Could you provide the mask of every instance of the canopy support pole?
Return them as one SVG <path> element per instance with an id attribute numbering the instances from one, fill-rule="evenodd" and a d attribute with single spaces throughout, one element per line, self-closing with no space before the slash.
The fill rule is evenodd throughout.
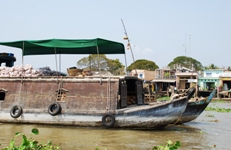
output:
<path id="1" fill-rule="evenodd" d="M 22 63 L 21 74 L 22 72 L 21 77 L 21 82 L 20 86 L 19 95 L 17 99 L 18 102 L 20 102 L 22 98 L 21 97 L 22 88 L 23 84 L 23 80 L 25 73 L 24 75 L 24 70 L 23 65 L 24 67 L 24 62 L 23 57 L 24 59 L 23 55 L 24 57 L 24 42 L 23 40 L 22 49 Z"/>
<path id="2" fill-rule="evenodd" d="M 55 57 L 56 65 L 56 69 L 57 75 L 58 77 L 58 67 L 57 58 L 56 47 L 54 47 Z M 58 81 L 58 78 L 57 79 Z"/>
<path id="3" fill-rule="evenodd" d="M 90 55 L 91 57 L 90 53 L 88 57 L 89 59 L 89 68 L 91 72 L 91 59 Z"/>
<path id="4" fill-rule="evenodd" d="M 21 68 L 22 66 L 21 71 L 21 83 L 23 83 L 23 78 L 25 74 L 24 73 L 24 68 L 23 70 L 24 64 L 24 42 L 23 40 L 22 51 L 22 64 Z"/>
<path id="5" fill-rule="evenodd" d="M 24 51 L 24 40 L 23 42 L 23 46 L 22 50 L 23 48 L 22 55 L 22 66 L 24 63 L 24 53 L 23 55 Z"/>
<path id="6" fill-rule="evenodd" d="M 97 44 L 96 49 L 97 47 L 98 60 L 98 66 L 100 74 L 100 83 L 102 86 L 102 81 L 101 70 L 100 61 L 99 63 L 100 59 L 98 46 Z"/>
<path id="7" fill-rule="evenodd" d="M 61 54 L 59 54 L 59 72 L 61 72 Z"/>

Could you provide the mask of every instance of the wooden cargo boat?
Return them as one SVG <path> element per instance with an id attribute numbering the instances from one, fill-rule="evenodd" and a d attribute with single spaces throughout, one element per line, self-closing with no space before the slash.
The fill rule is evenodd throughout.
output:
<path id="1" fill-rule="evenodd" d="M 180 118 L 179 118 L 173 123 L 176 124 L 180 124 L 189 122 L 196 119 L 205 109 L 209 104 L 212 100 L 212 99 L 216 93 L 216 89 L 214 89 L 210 94 L 208 97 L 194 98 L 190 99 L 185 110 L 185 111 Z"/>
<path id="2" fill-rule="evenodd" d="M 188 96 L 181 97 L 168 102 L 158 103 L 144 103 L 144 97 L 142 85 L 143 81 L 134 76 L 114 77 L 94 77 L 58 76 L 44 77 L 40 76 L 36 77 L 28 77 L 22 76 L 20 77 L 0 77 L 0 122 L 17 123 L 32 123 L 41 124 L 64 125 L 87 126 L 121 127 L 150 128 L 156 128 L 166 126 L 181 116 L 185 109 L 188 102 Z M 56 54 L 123 54 L 125 53 L 123 44 L 102 39 L 84 40 L 60 40 L 52 40 L 30 41 L 1 42 L 0 45 L 15 47 L 23 49 L 23 55 Z M 129 103 L 128 97 L 133 97 L 133 102 Z"/>

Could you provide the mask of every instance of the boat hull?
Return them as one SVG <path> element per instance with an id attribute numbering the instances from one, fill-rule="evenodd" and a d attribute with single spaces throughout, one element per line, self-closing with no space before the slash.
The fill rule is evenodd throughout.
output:
<path id="1" fill-rule="evenodd" d="M 209 104 L 211 101 L 216 92 L 216 90 L 215 90 L 211 92 L 208 98 L 205 98 L 197 101 L 193 101 L 188 103 L 184 113 L 182 115 L 179 119 L 174 122 L 174 124 L 180 124 L 189 122 L 197 118 L 205 109 Z"/>
<path id="2" fill-rule="evenodd" d="M 170 101 L 158 103 L 142 104 L 142 95 L 135 95 L 137 98 L 136 104 L 128 105 L 124 108 L 118 107 L 120 101 L 123 93 L 119 91 L 120 82 L 120 79 L 104 78 L 106 79 L 63 79 L 61 80 L 50 78 L 48 79 L 23 79 L 23 82 L 19 79 L 13 79 L 1 80 L 1 86 L 0 88 L 1 96 L 6 98 L 0 102 L 0 122 L 15 123 L 45 124 L 60 125 L 69 125 L 89 127 L 108 127 L 135 128 L 157 128 L 166 126 L 181 116 L 185 110 L 188 102 L 188 97 L 186 96 Z M 127 78 L 127 84 L 124 89 L 129 89 L 127 93 L 136 93 L 140 88 L 132 88 L 135 86 L 140 87 L 136 79 L 134 78 Z M 105 115 L 110 115 L 114 121 L 109 125 L 105 125 L 104 122 Z M 55 113 L 52 112 L 53 106 L 51 108 L 50 104 L 54 105 L 54 107 L 60 107 L 60 110 Z M 20 111 L 20 115 L 14 114 L 18 111 Z"/>
<path id="3" fill-rule="evenodd" d="M 109 127 L 122 128 L 158 128 L 166 126 L 172 122 L 180 117 L 185 110 L 188 101 L 187 97 L 181 99 L 174 102 L 170 102 L 159 104 L 136 107 L 132 108 L 128 108 L 125 110 L 117 110 L 115 114 L 112 115 L 115 117 L 115 123 Z M 70 125 L 86 127 L 104 127 L 102 122 L 103 114 L 91 113 L 93 114 L 74 114 L 62 113 L 58 115 L 53 116 L 38 109 L 32 112 L 25 110 L 19 118 L 12 118 L 10 115 L 9 110 L 1 111 L 0 116 L 0 121 L 8 123 L 40 124 L 55 125 Z"/>
<path id="4" fill-rule="evenodd" d="M 138 110 L 132 109 L 125 110 L 122 114 L 117 114 L 116 117 L 116 121 L 115 126 L 118 127 L 126 127 L 145 128 L 157 128 L 166 126 L 172 122 L 180 117 L 185 110 L 186 106 L 188 102 L 188 98 L 187 97 L 183 97 L 183 98 L 170 102 L 166 102 L 155 106 L 146 106 L 146 108 L 143 107 Z"/>

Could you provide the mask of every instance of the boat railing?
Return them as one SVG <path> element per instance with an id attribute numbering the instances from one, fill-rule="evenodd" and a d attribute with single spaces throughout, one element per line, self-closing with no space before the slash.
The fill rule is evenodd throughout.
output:
<path id="1" fill-rule="evenodd" d="M 59 80 L 63 79 L 76 80 L 102 80 L 111 78 L 110 79 L 110 80 L 115 79 L 120 79 L 126 77 L 124 76 L 100 76 L 102 77 L 98 76 L 86 76 L 82 77 L 76 76 L 37 76 L 35 77 L 0 77 L 0 80 L 14 80 L 18 79 L 22 80 L 35 79 L 33 80 L 40 79 L 52 79 Z"/>

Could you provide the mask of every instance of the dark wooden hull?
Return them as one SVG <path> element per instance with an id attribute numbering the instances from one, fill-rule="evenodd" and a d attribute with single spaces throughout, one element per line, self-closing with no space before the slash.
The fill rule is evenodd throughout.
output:
<path id="1" fill-rule="evenodd" d="M 180 124 L 184 123 L 189 122 L 197 118 L 205 109 L 207 107 L 211 101 L 216 92 L 216 90 L 212 91 L 208 97 L 200 100 L 200 99 L 196 101 L 193 101 L 188 103 L 185 111 L 181 117 L 173 123 L 176 124 Z"/>
<path id="2" fill-rule="evenodd" d="M 146 104 L 142 103 L 143 97 L 138 93 L 142 93 L 141 85 L 136 78 L 130 78 L 122 79 L 118 77 L 112 78 L 113 77 L 105 78 L 66 78 L 26 78 L 22 79 L 16 78 L 0 78 L 0 122 L 17 123 L 30 123 L 41 124 L 64 125 L 103 127 L 105 126 L 103 118 L 108 114 L 114 118 L 115 122 L 111 125 L 106 126 L 107 127 L 156 128 L 165 126 L 180 117 L 185 110 L 188 101 L 187 96 L 164 103 L 154 103 Z M 134 93 L 137 98 L 136 104 L 132 105 L 124 104 L 126 101 L 127 93 Z M 55 103 L 58 103 L 61 108 L 57 114 L 50 114 L 51 109 L 50 105 Z M 12 117 L 12 111 L 15 106 L 20 106 L 22 109 L 22 113 L 17 117 Z M 119 102 L 123 100 L 123 105 Z M 128 84 L 125 87 L 124 82 Z M 120 88 L 120 86 L 124 86 L 125 88 Z M 119 105 L 124 107 L 122 109 Z"/>
<path id="3" fill-rule="evenodd" d="M 115 126 L 120 127 L 125 127 L 146 128 L 157 128 L 166 126 L 172 122 L 180 117 L 185 110 L 186 106 L 188 102 L 188 98 L 187 97 L 183 97 L 178 99 L 171 101 L 173 102 L 169 101 L 157 104 L 150 104 L 146 106 L 143 106 L 135 108 L 131 108 L 123 110 L 117 111 L 116 117 L 116 121 Z"/>

